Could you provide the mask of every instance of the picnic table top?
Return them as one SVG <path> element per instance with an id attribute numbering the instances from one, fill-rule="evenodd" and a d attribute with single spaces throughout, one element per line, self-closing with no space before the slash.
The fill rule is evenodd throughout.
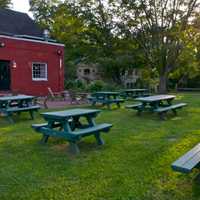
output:
<path id="1" fill-rule="evenodd" d="M 33 99 L 34 97 L 35 96 L 23 95 L 18 95 L 14 96 L 8 96 L 0 97 L 0 101 L 11 101 L 20 100 Z"/>
<path id="2" fill-rule="evenodd" d="M 141 97 L 135 99 L 135 100 L 143 102 L 154 102 L 164 100 L 170 100 L 175 98 L 175 96 L 173 95 L 153 95 L 155 96 Z"/>
<path id="3" fill-rule="evenodd" d="M 68 109 L 70 110 L 58 111 L 48 112 L 42 113 L 43 116 L 49 118 L 66 118 L 78 116 L 82 116 L 91 114 L 96 113 L 102 112 L 100 110 L 94 109 Z"/>
<path id="4" fill-rule="evenodd" d="M 148 91 L 148 89 L 142 89 L 136 88 L 138 89 L 125 89 L 122 91 L 129 92 L 141 92 Z"/>
<path id="5" fill-rule="evenodd" d="M 120 93 L 118 92 L 105 91 L 102 91 L 100 92 L 95 92 L 94 94 L 108 95 L 118 95 Z"/>

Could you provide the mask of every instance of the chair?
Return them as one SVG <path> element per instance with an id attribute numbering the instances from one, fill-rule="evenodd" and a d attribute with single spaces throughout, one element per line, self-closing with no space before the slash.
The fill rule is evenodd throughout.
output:
<path id="1" fill-rule="evenodd" d="M 48 97 L 47 95 L 49 101 L 50 100 L 55 101 L 58 100 L 65 100 L 65 96 L 64 92 L 53 92 L 51 88 L 50 87 L 46 88 L 48 89 Z"/>

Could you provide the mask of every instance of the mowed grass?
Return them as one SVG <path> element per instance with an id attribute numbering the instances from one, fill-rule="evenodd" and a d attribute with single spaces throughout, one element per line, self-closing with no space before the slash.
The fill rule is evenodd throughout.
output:
<path id="1" fill-rule="evenodd" d="M 32 123 L 44 122 L 38 113 L 35 121 L 28 120 L 29 116 L 24 114 L 17 118 L 14 125 L 9 124 L 5 119 L 0 118 L 0 200 L 90 200 L 195 200 L 200 199 L 200 180 L 197 170 L 190 174 L 181 174 L 172 171 L 170 166 L 173 161 L 190 149 L 200 141 L 200 94 L 194 94 L 185 93 L 177 95 L 177 101 L 188 103 L 189 106 L 178 112 L 178 116 L 175 117 L 169 113 L 167 121 L 160 121 L 157 115 L 146 113 L 139 117 L 136 115 L 135 111 L 125 109 L 125 108 L 109 110 L 103 109 L 101 113 L 96 120 L 98 123 L 105 122 L 112 123 L 113 127 L 108 134 L 102 134 L 106 144 L 101 147 L 97 147 L 94 137 L 88 137 L 83 139 L 79 144 L 81 154 L 77 156 L 70 155 L 68 152 L 69 147 L 67 142 L 61 139 L 52 138 L 46 145 L 38 144 L 41 138 L 40 134 L 36 133 L 30 128 Z"/>

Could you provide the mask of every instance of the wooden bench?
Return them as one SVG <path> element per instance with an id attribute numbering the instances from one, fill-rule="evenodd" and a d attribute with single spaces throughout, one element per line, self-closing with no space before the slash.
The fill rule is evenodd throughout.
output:
<path id="1" fill-rule="evenodd" d="M 124 101 L 124 99 L 108 99 L 100 98 L 92 97 L 88 97 L 88 100 L 91 101 L 91 102 L 93 106 L 97 103 L 101 103 L 101 104 L 109 106 L 107 107 L 110 108 L 110 105 L 113 104 L 117 104 L 118 107 L 120 107 L 120 103 L 123 103 Z"/>
<path id="2" fill-rule="evenodd" d="M 173 163 L 172 164 L 171 166 L 174 171 L 176 171 L 184 173 L 190 173 L 194 168 L 198 168 L 199 167 L 200 159 L 200 143 L 197 145 Z"/>
<path id="3" fill-rule="evenodd" d="M 44 127 L 48 127 L 48 123 L 42 123 L 40 124 L 32 124 L 32 126 L 31 126 L 34 130 L 39 131 L 40 131 L 40 129 Z M 53 128 L 61 127 L 62 126 L 60 122 L 56 122 L 55 124 L 54 122 Z M 69 121 L 70 122 L 72 122 L 71 118 Z"/>
<path id="4" fill-rule="evenodd" d="M 169 111 L 172 110 L 175 115 L 177 114 L 176 110 L 178 109 L 182 109 L 180 108 L 184 107 L 188 105 L 185 103 L 178 103 L 180 104 L 175 104 L 168 106 L 160 107 L 154 110 L 154 112 L 159 113 L 160 114 L 160 118 L 163 119 L 164 116 L 162 115 Z"/>
<path id="5" fill-rule="evenodd" d="M 97 141 L 98 145 L 103 145 L 104 143 L 103 139 L 100 136 L 100 132 L 108 132 L 112 126 L 112 124 L 109 124 L 105 123 L 82 129 L 76 129 L 78 130 L 68 132 L 62 129 L 58 130 L 49 128 L 47 125 L 47 123 L 42 123 L 44 124 L 33 124 L 32 127 L 35 131 L 43 134 L 42 142 L 46 143 L 48 140 L 49 136 L 63 138 L 70 142 L 70 145 L 73 150 L 71 151 L 75 152 L 79 152 L 79 150 L 76 144 L 81 138 L 87 136 L 94 135 Z M 60 125 L 60 123 L 56 124 L 55 123 L 55 127 L 59 127 Z"/>
<path id="6" fill-rule="evenodd" d="M 128 105 L 124 106 L 128 109 L 136 109 L 137 110 L 143 105 L 140 103 L 136 104 Z"/>
<path id="7" fill-rule="evenodd" d="M 38 111 L 40 108 L 40 106 L 36 105 L 32 105 L 34 106 L 22 107 L 11 107 L 7 109 L 6 108 L 3 110 L 3 114 L 4 112 L 6 116 L 8 116 L 10 121 L 13 122 L 13 120 L 9 117 L 11 117 L 13 113 L 17 113 L 20 114 L 22 112 L 29 112 L 32 120 L 33 118 L 34 120 L 34 111 Z"/>

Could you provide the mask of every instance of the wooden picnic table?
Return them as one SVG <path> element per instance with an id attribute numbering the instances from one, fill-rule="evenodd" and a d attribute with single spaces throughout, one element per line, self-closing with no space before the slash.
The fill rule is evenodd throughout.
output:
<path id="1" fill-rule="evenodd" d="M 99 92 L 96 92 L 91 95 L 92 96 L 88 98 L 91 102 L 93 106 L 97 103 L 101 103 L 103 105 L 107 105 L 107 106 L 109 109 L 111 104 L 115 104 L 119 107 L 120 107 L 120 103 L 123 103 L 124 101 L 124 99 L 121 99 L 120 96 L 120 92 L 103 91 Z"/>
<path id="2" fill-rule="evenodd" d="M 140 102 L 140 103 L 132 105 L 127 105 L 126 108 L 137 109 L 139 116 L 143 111 L 148 110 L 152 112 L 155 112 L 159 114 L 162 120 L 164 116 L 162 115 L 164 114 L 170 110 L 172 110 L 174 114 L 178 114 L 176 112 L 176 110 L 183 107 L 187 105 L 187 104 L 184 103 L 172 104 L 172 102 L 175 98 L 175 96 L 173 95 L 153 95 L 155 96 L 144 97 L 140 97 L 135 99 L 135 100 Z"/>
<path id="3" fill-rule="evenodd" d="M 108 132 L 112 126 L 113 125 L 105 123 L 101 124 L 96 124 L 94 120 L 101 111 L 100 110 L 92 109 L 70 109 L 68 110 L 42 113 L 43 118 L 48 122 L 43 124 L 36 124 L 31 126 L 38 132 L 43 134 L 43 136 L 42 140 L 45 144 L 48 140 L 49 136 L 58 137 L 60 137 L 66 139 L 70 144 L 70 149 L 75 153 L 79 153 L 79 149 L 77 145 L 77 142 L 83 137 L 91 135 L 94 135 L 99 145 L 103 145 L 105 143 L 104 142 L 100 135 L 100 132 Z M 81 119 L 85 119 L 84 121 Z"/>
<path id="4" fill-rule="evenodd" d="M 128 98 L 133 98 L 142 97 L 149 96 L 149 94 L 148 89 L 142 89 L 136 88 L 138 89 L 126 89 L 122 90 L 121 94 L 122 94 L 123 97 Z"/>
<path id="5" fill-rule="evenodd" d="M 141 102 L 145 105 L 149 104 L 151 107 L 155 108 L 162 104 L 163 105 L 164 103 L 168 103 L 166 104 L 171 105 L 172 100 L 175 99 L 176 96 L 172 95 L 153 95 L 155 96 L 144 97 L 140 97 L 135 99 L 136 101 L 140 101 Z"/>
<path id="6" fill-rule="evenodd" d="M 0 113 L 3 113 L 9 120 L 9 121 L 13 123 L 13 121 L 12 117 L 13 113 L 18 113 L 18 115 L 22 112 L 29 112 L 32 119 L 34 119 L 34 111 L 36 111 L 40 108 L 39 106 L 35 104 L 35 98 L 34 96 L 24 95 L 17 95 L 15 96 L 8 96 L 0 97 Z"/>

